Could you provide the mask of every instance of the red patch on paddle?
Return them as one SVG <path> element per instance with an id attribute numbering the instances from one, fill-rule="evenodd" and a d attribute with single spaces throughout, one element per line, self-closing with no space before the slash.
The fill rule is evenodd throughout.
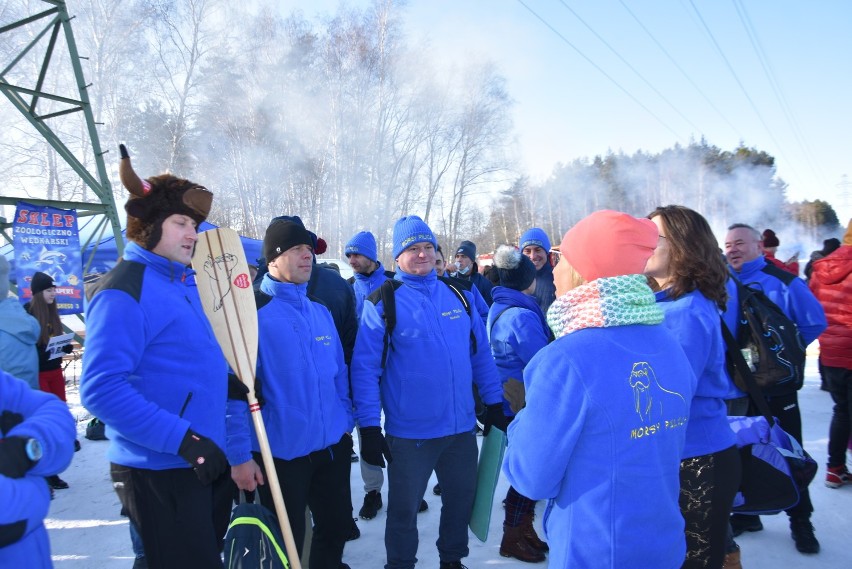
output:
<path id="1" fill-rule="evenodd" d="M 248 288 L 251 284 L 249 277 L 246 273 L 240 273 L 234 280 L 234 285 L 242 289 Z"/>

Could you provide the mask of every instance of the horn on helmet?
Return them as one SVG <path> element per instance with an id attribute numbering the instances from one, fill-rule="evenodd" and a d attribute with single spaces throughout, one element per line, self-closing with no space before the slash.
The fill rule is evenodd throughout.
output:
<path id="1" fill-rule="evenodd" d="M 119 166 L 119 176 L 122 183 L 130 193 L 138 197 L 144 197 L 150 190 L 150 186 L 137 175 L 133 169 L 128 152 L 124 144 L 120 144 L 119 147 L 121 159 Z"/>

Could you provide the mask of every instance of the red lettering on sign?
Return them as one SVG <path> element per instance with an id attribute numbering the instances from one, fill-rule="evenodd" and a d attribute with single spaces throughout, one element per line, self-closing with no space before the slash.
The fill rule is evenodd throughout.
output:
<path id="1" fill-rule="evenodd" d="M 28 222 L 27 221 L 27 216 L 29 215 L 29 211 L 24 209 L 23 209 L 19 211 L 19 215 L 16 221 L 16 223 L 20 224 Z"/>
<path id="2" fill-rule="evenodd" d="M 60 214 L 53 214 L 52 217 L 52 225 L 55 227 L 62 227 L 62 215 Z"/>
<path id="3" fill-rule="evenodd" d="M 38 225 L 39 223 L 39 212 L 31 212 L 29 216 L 29 220 L 28 223 L 32 225 Z"/>
<path id="4" fill-rule="evenodd" d="M 72 215 L 64 215 L 65 221 L 65 226 L 71 228 L 69 227 L 73 227 L 74 222 L 76 218 Z"/>
<path id="5" fill-rule="evenodd" d="M 242 289 L 248 288 L 251 284 L 249 277 L 246 273 L 240 273 L 234 280 L 234 284 L 238 287 Z"/>

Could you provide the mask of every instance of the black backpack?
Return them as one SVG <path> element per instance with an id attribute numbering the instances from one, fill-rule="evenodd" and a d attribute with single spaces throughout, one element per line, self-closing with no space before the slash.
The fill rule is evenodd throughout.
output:
<path id="1" fill-rule="evenodd" d="M 391 346 L 390 339 L 396 324 L 395 290 L 404 285 L 400 280 L 388 279 L 377 289 L 366 298 L 375 305 L 381 300 L 383 304 L 385 327 L 381 365 L 384 370 L 387 360 L 388 350 Z M 451 279 L 444 277 L 438 277 L 438 280 L 444 283 L 456 296 L 460 300 L 469 318 L 472 318 L 471 307 L 461 288 L 469 290 L 469 285 L 460 283 L 455 279 Z M 471 354 L 475 354 L 477 350 L 477 342 L 471 324 L 470 337 Z"/>
<path id="2" fill-rule="evenodd" d="M 805 346 L 796 324 L 754 283 L 744 284 L 732 276 L 736 284 L 740 312 L 736 334 L 739 348 L 752 372 L 755 381 L 765 396 L 775 396 L 792 393 L 801 388 L 804 382 Z M 788 285 L 797 277 L 772 265 L 767 265 L 762 270 Z M 729 361 L 729 370 L 736 385 L 746 391 L 746 382 Z"/>
<path id="3" fill-rule="evenodd" d="M 224 540 L 224 560 L 226 569 L 289 569 L 290 565 L 288 561 L 281 533 L 276 516 L 262 505 L 253 503 L 242 503 L 234 508 Z"/>

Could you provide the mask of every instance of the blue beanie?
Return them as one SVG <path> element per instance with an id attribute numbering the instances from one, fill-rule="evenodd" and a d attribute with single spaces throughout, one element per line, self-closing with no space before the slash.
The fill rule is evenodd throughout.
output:
<path id="1" fill-rule="evenodd" d="M 377 248 L 375 239 L 372 233 L 365 231 L 361 231 L 352 237 L 345 246 L 345 256 L 348 258 L 350 254 L 359 254 L 374 262 L 377 262 Z"/>
<path id="2" fill-rule="evenodd" d="M 404 250 L 411 246 L 419 243 L 428 242 L 437 248 L 437 241 L 432 231 L 426 223 L 419 216 L 405 216 L 396 221 L 393 231 L 393 258 L 397 259 Z"/>
<path id="3" fill-rule="evenodd" d="M 461 242 L 456 251 L 456 255 L 461 254 L 466 256 L 472 261 L 476 261 L 477 251 L 476 245 L 472 241 L 465 240 Z"/>
<path id="4" fill-rule="evenodd" d="M 520 239 L 519 247 L 522 251 L 525 247 L 532 246 L 537 246 L 542 248 L 547 253 L 549 253 L 551 248 L 551 244 L 544 230 L 534 227 L 523 233 Z"/>

